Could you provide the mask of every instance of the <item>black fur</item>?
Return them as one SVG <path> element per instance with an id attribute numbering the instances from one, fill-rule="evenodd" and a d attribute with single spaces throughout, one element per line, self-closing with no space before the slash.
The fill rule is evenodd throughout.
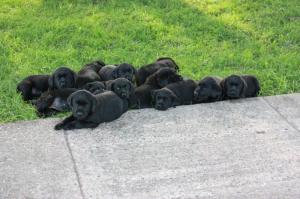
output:
<path id="1" fill-rule="evenodd" d="M 66 88 L 74 88 L 76 87 L 75 82 L 76 84 L 76 75 L 74 71 L 66 67 L 60 67 L 50 76 L 48 82 L 49 86 L 49 90 L 63 89 Z"/>
<path id="2" fill-rule="evenodd" d="M 171 58 L 167 57 L 164 57 L 157 59 L 155 62 L 147 65 L 142 66 L 137 72 L 136 79 L 137 86 L 144 84 L 147 78 L 158 70 L 164 67 L 172 68 L 175 69 L 178 73 L 179 69 L 179 68 L 175 61 Z"/>
<path id="3" fill-rule="evenodd" d="M 223 99 L 223 93 L 221 85 L 221 79 L 217 77 L 206 77 L 199 81 L 199 82 L 194 92 L 194 101 L 199 103 L 203 103 L 219 101 Z"/>
<path id="4" fill-rule="evenodd" d="M 49 75 L 31 75 L 22 80 L 17 86 L 17 92 L 19 92 L 21 94 L 24 101 L 27 101 L 36 99 L 41 96 L 42 93 L 48 90 L 49 85 L 48 84 Z"/>
<path id="5" fill-rule="evenodd" d="M 77 90 L 78 89 L 72 88 L 67 88 L 63 89 L 55 90 L 50 90 L 42 94 L 34 104 L 37 110 L 37 114 L 41 117 L 45 117 L 53 115 L 59 112 L 62 112 L 69 111 L 69 107 L 67 103 L 67 99 L 71 94 Z"/>
<path id="6" fill-rule="evenodd" d="M 136 102 L 134 94 L 135 89 L 133 83 L 128 80 L 129 79 L 123 78 L 118 78 L 114 80 L 110 80 L 106 82 L 106 89 L 112 91 L 117 94 L 120 98 L 127 100 L 128 100 L 129 106 L 130 107 L 134 107 L 136 106 Z"/>
<path id="7" fill-rule="evenodd" d="M 195 81 L 191 80 L 185 80 L 181 81 L 169 84 L 168 85 L 161 89 L 155 90 L 151 92 L 152 97 L 154 104 L 154 108 L 160 110 L 166 110 L 171 107 L 174 107 L 178 105 L 189 105 L 193 103 L 193 99 L 194 91 L 197 85 Z"/>
<path id="8" fill-rule="evenodd" d="M 92 93 L 93 94 L 98 94 L 103 93 L 106 89 L 106 85 L 102 82 L 97 81 L 93 82 L 90 82 L 83 86 L 83 89 L 88 91 Z"/>
<path id="9" fill-rule="evenodd" d="M 259 94 L 260 88 L 259 82 L 257 78 L 255 76 L 247 75 L 240 76 L 236 75 L 232 75 L 228 77 L 221 81 L 221 85 L 223 90 L 224 99 L 235 99 L 242 98 L 255 97 Z"/>
<path id="10" fill-rule="evenodd" d="M 94 95 L 89 92 L 84 90 L 80 90 L 72 94 L 68 99 L 68 103 L 72 111 L 72 116 L 68 117 L 54 127 L 57 130 L 63 129 L 66 130 L 88 128 L 93 128 L 97 127 L 100 123 L 112 121 L 120 117 L 123 113 L 127 111 L 128 107 L 126 102 L 117 96 L 114 92 L 108 91 L 100 94 Z"/>
<path id="11" fill-rule="evenodd" d="M 131 65 L 127 63 L 121 63 L 123 64 L 115 65 L 108 65 L 103 67 L 99 72 L 100 77 L 102 81 L 106 81 L 115 79 L 120 78 L 122 77 L 127 79 L 132 82 L 133 82 L 136 72 L 135 68 Z"/>
<path id="12" fill-rule="evenodd" d="M 175 69 L 165 67 L 160 69 L 153 74 L 149 76 L 144 84 L 140 86 L 135 89 L 135 95 L 137 103 L 137 108 L 147 108 L 152 107 L 151 92 L 153 90 L 162 88 L 171 83 L 182 81 L 182 77 L 176 73 Z"/>
<path id="13" fill-rule="evenodd" d="M 97 60 L 85 65 L 78 73 L 76 82 L 77 88 L 81 88 L 86 84 L 90 82 L 99 81 L 101 80 L 99 75 L 98 73 L 103 66 L 105 66 L 105 64 L 103 61 L 99 60 Z"/>

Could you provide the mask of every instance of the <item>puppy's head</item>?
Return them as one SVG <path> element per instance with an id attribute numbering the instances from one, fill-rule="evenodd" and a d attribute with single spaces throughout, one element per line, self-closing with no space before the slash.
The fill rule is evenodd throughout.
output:
<path id="1" fill-rule="evenodd" d="M 178 99 L 176 95 L 169 89 L 165 88 L 160 89 L 151 91 L 151 94 L 152 100 L 154 103 L 154 105 L 155 109 L 160 110 L 166 110 L 171 107 L 176 107 L 174 106 L 179 105 Z"/>
<path id="2" fill-rule="evenodd" d="M 155 79 L 156 82 L 158 86 L 162 88 L 171 83 L 178 82 L 178 81 L 182 81 L 183 78 L 179 75 L 176 73 L 175 69 L 171 68 L 165 68 L 167 67 L 159 69 L 157 72 L 154 73 Z"/>
<path id="3" fill-rule="evenodd" d="M 130 97 L 134 92 L 134 87 L 133 85 L 128 79 L 124 78 L 118 78 L 114 80 L 113 79 L 110 90 L 117 94 L 120 98 L 127 99 L 131 98 Z"/>
<path id="4" fill-rule="evenodd" d="M 119 65 L 114 69 L 113 74 L 113 76 L 115 79 L 120 78 L 125 78 L 132 82 L 134 77 L 136 73 L 136 72 L 135 68 L 131 65 L 127 63 L 123 63 Z"/>
<path id="5" fill-rule="evenodd" d="M 240 98 L 244 96 L 245 89 L 247 85 L 246 84 L 246 83 L 240 76 L 236 75 L 232 75 L 222 80 L 221 85 L 223 89 L 224 94 L 227 98 L 232 99 L 236 99 Z"/>
<path id="6" fill-rule="evenodd" d="M 91 82 L 84 85 L 83 89 L 88 91 L 95 95 L 101 93 L 103 93 L 105 91 L 106 87 L 105 87 L 104 83 L 97 81 L 93 82 Z"/>
<path id="7" fill-rule="evenodd" d="M 105 66 L 105 63 L 101 60 L 96 60 L 94 61 L 93 61 L 85 65 L 84 68 L 91 69 L 96 72 L 98 73 L 103 66 Z"/>
<path id="8" fill-rule="evenodd" d="M 74 88 L 75 86 L 76 76 L 75 72 L 70 69 L 66 67 L 60 67 L 51 75 L 48 81 L 49 86 L 50 90 L 57 89 L 70 88 Z"/>
<path id="9" fill-rule="evenodd" d="M 68 97 L 68 104 L 71 109 L 73 116 L 79 120 L 83 120 L 89 116 L 91 114 L 95 112 L 97 103 L 95 96 L 88 91 L 82 90 L 80 90 L 75 92 Z"/>
<path id="10" fill-rule="evenodd" d="M 167 67 L 173 68 L 177 71 L 179 71 L 179 68 L 176 62 L 170 57 L 161 57 L 157 59 L 156 62 L 157 63 Z"/>
<path id="11" fill-rule="evenodd" d="M 221 100 L 223 95 L 222 93 L 222 89 L 219 83 L 214 78 L 210 77 L 206 77 L 199 82 L 194 92 L 194 100 L 198 102 L 212 102 Z"/>

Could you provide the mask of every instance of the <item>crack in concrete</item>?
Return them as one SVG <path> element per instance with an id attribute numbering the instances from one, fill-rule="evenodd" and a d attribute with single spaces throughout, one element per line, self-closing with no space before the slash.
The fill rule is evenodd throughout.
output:
<path id="1" fill-rule="evenodd" d="M 298 126 L 296 126 L 285 117 L 277 108 L 270 104 L 268 100 L 266 99 L 264 98 L 266 97 L 262 97 L 263 100 L 276 112 L 277 112 L 277 115 L 278 113 L 280 117 L 285 121 L 295 130 L 299 133 L 300 133 L 300 130 L 296 127 Z"/>
<path id="2" fill-rule="evenodd" d="M 76 177 L 79 187 L 81 195 L 82 198 L 85 199 L 85 197 L 82 186 L 80 179 L 79 173 L 78 170 L 74 156 L 71 148 L 70 145 L 67 132 L 64 132 L 64 136 L 68 150 L 70 154 L 72 163 L 73 163 L 73 166 Z"/>

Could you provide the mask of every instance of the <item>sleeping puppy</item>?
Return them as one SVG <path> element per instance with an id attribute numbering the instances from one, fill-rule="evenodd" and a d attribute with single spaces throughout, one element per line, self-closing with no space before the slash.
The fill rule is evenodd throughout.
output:
<path id="1" fill-rule="evenodd" d="M 234 99 L 252 97 L 256 97 L 260 91 L 260 87 L 258 79 L 254 76 L 248 75 L 239 76 L 237 75 L 232 75 L 228 77 L 221 81 L 221 85 L 223 90 L 224 99 Z"/>
<path id="2" fill-rule="evenodd" d="M 41 96 L 42 93 L 48 90 L 49 85 L 48 84 L 49 75 L 31 75 L 22 80 L 17 86 L 17 92 L 19 92 L 21 94 L 24 101 L 27 101 L 36 99 Z"/>
<path id="3" fill-rule="evenodd" d="M 199 81 L 199 82 L 194 92 L 194 101 L 198 103 L 202 103 L 213 102 L 222 100 L 223 96 L 223 94 L 221 84 L 221 79 L 217 77 L 206 77 Z"/>
<path id="4" fill-rule="evenodd" d="M 129 106 L 129 107 L 133 107 L 137 104 L 136 103 L 134 95 L 134 86 L 132 82 L 125 78 L 118 78 L 114 80 L 110 80 L 106 82 L 106 89 L 112 91 L 117 94 L 120 98 L 127 100 L 128 100 Z"/>
<path id="5" fill-rule="evenodd" d="M 105 64 L 103 61 L 99 60 L 97 60 L 85 65 L 78 73 L 77 76 L 76 84 L 77 88 L 81 88 L 86 84 L 90 82 L 99 81 L 101 80 L 99 75 L 98 73 L 103 66 L 105 66 Z"/>
<path id="6" fill-rule="evenodd" d="M 96 82 L 91 82 L 86 84 L 86 85 L 83 86 L 83 89 L 88 91 L 91 92 L 91 93 L 97 95 L 95 94 L 103 93 L 106 89 L 106 87 L 104 83 L 103 82 L 95 81 Z"/>
<path id="7" fill-rule="evenodd" d="M 152 107 L 151 92 L 153 90 L 162 88 L 171 83 L 182 81 L 182 77 L 176 73 L 175 69 L 165 67 L 160 69 L 153 74 L 149 76 L 144 84 L 140 86 L 135 89 L 135 94 L 137 105 L 136 109 L 137 108 L 147 108 Z"/>
<path id="8" fill-rule="evenodd" d="M 106 81 L 115 79 L 120 78 L 122 77 L 127 79 L 132 82 L 136 73 L 136 72 L 135 68 L 131 65 L 127 63 L 121 63 L 123 64 L 115 65 L 108 65 L 103 67 L 99 72 L 100 77 L 102 81 Z"/>
<path id="9" fill-rule="evenodd" d="M 76 80 L 76 76 L 75 72 L 70 69 L 66 67 L 60 67 L 50 76 L 48 82 L 49 86 L 49 90 L 55 90 L 67 88 L 75 88 L 76 86 L 75 84 Z"/>
<path id="10" fill-rule="evenodd" d="M 161 68 L 166 67 L 175 69 L 178 73 L 179 69 L 179 68 L 175 61 L 172 58 L 168 57 L 162 57 L 158 59 L 153 63 L 146 65 L 142 66 L 137 72 L 136 79 L 137 86 L 139 86 L 145 83 L 146 80 L 150 75 L 154 73 Z"/>
<path id="11" fill-rule="evenodd" d="M 65 89 L 54 90 L 50 90 L 42 94 L 34 104 L 37 110 L 37 115 L 40 117 L 47 117 L 55 114 L 59 112 L 62 112 L 69 111 L 69 107 L 67 103 L 67 98 L 74 92 L 78 90 L 74 88 L 63 88 Z"/>
<path id="12" fill-rule="evenodd" d="M 166 110 L 171 107 L 174 107 L 178 105 L 187 105 L 192 104 L 193 101 L 194 91 L 197 85 L 195 81 L 191 80 L 184 80 L 178 82 L 169 84 L 163 88 L 161 89 L 155 90 L 151 92 L 152 98 L 154 102 L 154 108 L 160 110 Z"/>
<path id="13" fill-rule="evenodd" d="M 61 122 L 55 126 L 55 130 L 59 130 L 62 129 L 66 130 L 88 128 L 93 128 L 97 127 L 100 123 L 112 121 L 120 117 L 123 113 L 127 111 L 128 107 L 126 102 L 117 96 L 114 92 L 110 91 L 105 92 L 100 94 L 94 95 L 87 91 L 83 90 L 79 90 L 72 94 L 68 99 L 68 103 L 71 108 L 72 115 L 68 117 Z"/>

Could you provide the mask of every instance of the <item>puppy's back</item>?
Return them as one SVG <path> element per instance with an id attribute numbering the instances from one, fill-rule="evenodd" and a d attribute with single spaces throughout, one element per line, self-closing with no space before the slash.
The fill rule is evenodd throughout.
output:
<path id="1" fill-rule="evenodd" d="M 107 122 L 112 121 L 120 117 L 123 113 L 127 111 L 128 107 L 128 105 L 112 91 L 106 91 L 106 92 L 99 94 L 95 95 L 95 96 L 97 100 L 96 114 L 99 121 L 100 122 Z"/>
<path id="2" fill-rule="evenodd" d="M 189 80 L 185 80 L 174 83 L 172 83 L 166 86 L 166 88 L 170 89 L 179 99 L 181 102 L 181 104 L 188 104 L 193 101 L 192 100 L 194 95 L 194 91 L 197 86 L 196 82 L 193 80 L 187 79 Z"/>

